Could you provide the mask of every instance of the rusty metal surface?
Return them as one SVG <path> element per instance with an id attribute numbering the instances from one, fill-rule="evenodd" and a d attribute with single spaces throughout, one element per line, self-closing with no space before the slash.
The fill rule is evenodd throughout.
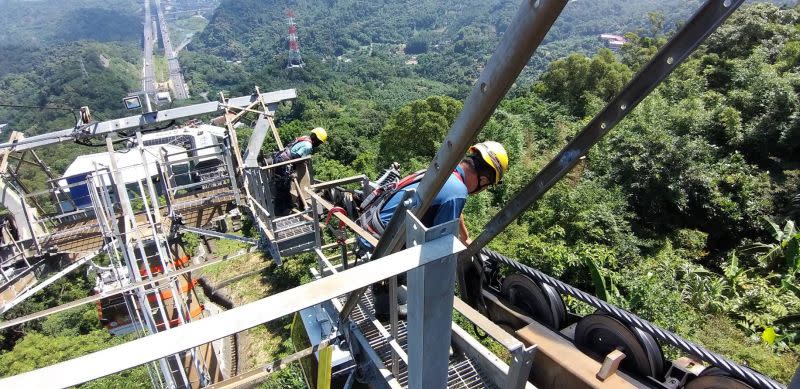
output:
<path id="1" fill-rule="evenodd" d="M 183 224 L 194 227 L 202 227 L 206 226 L 219 217 L 225 215 L 234 202 L 233 192 L 228 187 L 218 187 L 181 196 L 175 198 L 174 209 L 181 215 Z M 75 221 L 63 223 L 52 229 L 53 232 L 42 240 L 43 247 L 49 251 L 78 254 L 91 253 L 103 247 L 103 239 L 98 221 L 92 217 Z M 151 234 L 147 221 L 147 215 L 143 212 L 138 212 L 136 216 L 136 222 L 139 227 L 139 234 L 143 236 Z M 165 219 L 165 224 L 162 229 L 168 231 L 170 226 L 167 216 L 167 208 L 161 207 L 162 215 Z M 121 217 L 121 213 L 116 216 Z"/>

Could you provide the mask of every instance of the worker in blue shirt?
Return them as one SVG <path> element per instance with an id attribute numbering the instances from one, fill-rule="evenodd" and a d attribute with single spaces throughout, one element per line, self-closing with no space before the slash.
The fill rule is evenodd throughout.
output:
<path id="1" fill-rule="evenodd" d="M 325 129 L 321 127 L 317 127 L 312 130 L 308 136 L 302 136 L 297 138 L 288 144 L 280 151 L 274 154 L 269 164 L 285 162 L 310 155 L 315 148 L 327 141 L 327 133 Z M 290 192 L 291 188 L 292 176 L 294 169 L 292 164 L 273 169 L 272 181 L 274 184 L 274 210 L 277 216 L 286 215 L 291 208 L 291 196 Z"/>
<path id="2" fill-rule="evenodd" d="M 468 154 L 457 166 L 433 200 L 429 208 L 420 220 L 428 227 L 459 219 L 459 237 L 468 244 L 469 238 L 462 212 L 468 195 L 479 193 L 491 185 L 500 183 L 508 168 L 508 154 L 499 142 L 487 141 L 471 146 Z M 379 188 L 368 197 L 362 205 L 363 211 L 358 221 L 361 226 L 378 238 L 382 235 L 394 212 L 404 198 L 406 191 L 416 188 L 422 179 L 424 170 L 404 178 L 390 188 Z M 376 316 L 382 318 L 388 316 L 388 288 L 382 283 L 373 288 L 375 296 Z M 370 251 L 374 248 L 360 237 L 358 241 L 362 251 Z M 401 296 L 400 314 L 404 316 L 405 304 Z"/>

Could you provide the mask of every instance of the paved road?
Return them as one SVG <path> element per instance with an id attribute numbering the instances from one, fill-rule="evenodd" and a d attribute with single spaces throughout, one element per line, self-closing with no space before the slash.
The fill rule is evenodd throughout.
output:
<path id="1" fill-rule="evenodd" d="M 149 0 L 144 1 L 145 8 L 143 36 L 144 36 L 143 51 L 142 89 L 148 93 L 156 93 L 156 81 L 153 57 L 154 42 L 152 17 L 151 13 Z"/>
<path id="2" fill-rule="evenodd" d="M 171 42 L 165 17 L 162 11 L 159 0 L 155 0 L 155 4 L 162 37 L 162 41 L 165 51 L 165 55 L 168 61 L 169 75 L 170 79 L 174 85 L 175 99 L 185 99 L 189 97 L 188 88 L 182 75 L 178 59 Z"/>

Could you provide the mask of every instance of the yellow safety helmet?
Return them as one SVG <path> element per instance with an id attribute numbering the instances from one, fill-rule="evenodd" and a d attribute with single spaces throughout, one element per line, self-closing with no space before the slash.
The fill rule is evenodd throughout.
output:
<path id="1" fill-rule="evenodd" d="M 494 169 L 495 173 L 495 184 L 500 183 L 504 175 L 508 170 L 508 156 L 506 151 L 502 144 L 494 141 L 485 141 L 470 147 L 469 151 L 470 153 L 479 154 L 488 165 Z"/>
<path id="2" fill-rule="evenodd" d="M 325 129 L 321 127 L 317 127 L 312 130 L 311 133 L 315 135 L 323 144 L 327 141 L 327 133 Z"/>

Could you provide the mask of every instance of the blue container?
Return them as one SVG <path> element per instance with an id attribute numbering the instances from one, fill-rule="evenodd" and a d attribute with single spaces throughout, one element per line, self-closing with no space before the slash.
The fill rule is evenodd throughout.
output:
<path id="1" fill-rule="evenodd" d="M 74 202 L 77 208 L 91 207 L 91 199 L 89 195 L 88 185 L 86 183 L 88 173 L 85 173 L 65 178 L 69 186 L 71 185 L 83 182 L 83 184 L 70 187 L 70 196 Z"/>

